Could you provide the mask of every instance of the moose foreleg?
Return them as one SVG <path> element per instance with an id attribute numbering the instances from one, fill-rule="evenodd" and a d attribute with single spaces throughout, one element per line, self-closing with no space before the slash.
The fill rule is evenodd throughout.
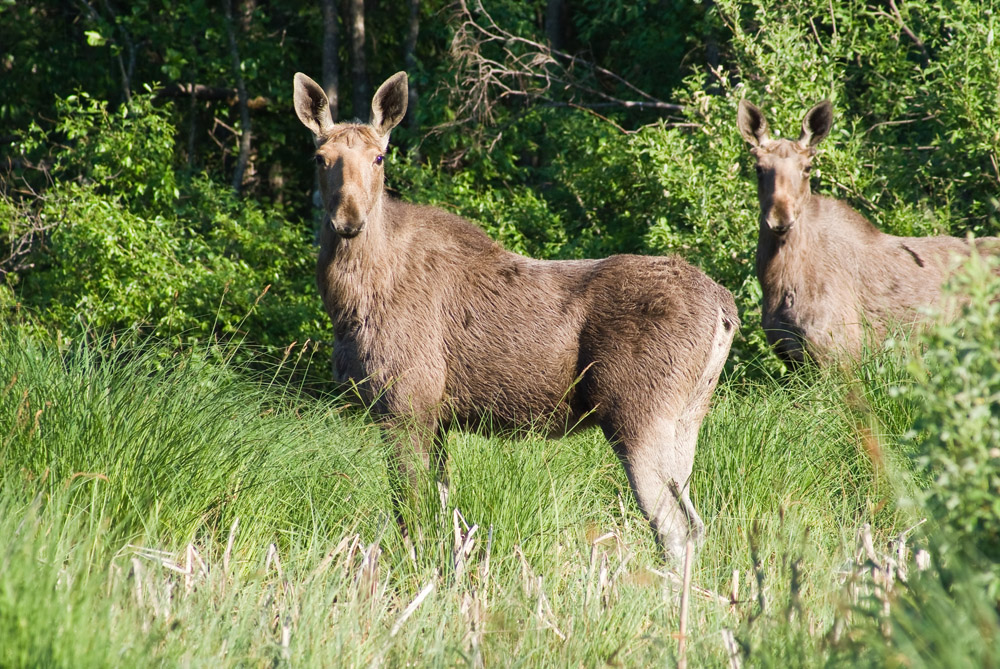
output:
<path id="1" fill-rule="evenodd" d="M 446 506 L 448 486 L 446 469 L 447 457 L 444 447 L 444 432 L 435 416 L 425 416 L 419 419 L 411 415 L 392 418 L 383 422 L 383 429 L 389 443 L 388 457 L 393 506 L 399 527 L 412 552 L 411 538 L 415 536 L 417 544 L 422 542 L 421 522 L 424 518 L 427 499 L 437 497 L 441 510 Z"/>

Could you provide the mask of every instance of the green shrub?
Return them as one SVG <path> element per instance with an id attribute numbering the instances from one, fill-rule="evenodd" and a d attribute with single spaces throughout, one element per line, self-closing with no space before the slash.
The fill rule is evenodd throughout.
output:
<path id="1" fill-rule="evenodd" d="M 40 153 L 61 142 L 69 142 L 72 150 L 53 149 L 55 183 L 33 205 L 39 220 L 57 222 L 34 257 L 34 267 L 19 274 L 18 296 L 42 324 L 73 336 L 81 327 L 99 332 L 136 328 L 176 342 L 237 337 L 273 350 L 320 335 L 328 329 L 313 287 L 312 233 L 306 225 L 289 224 L 284 209 L 237 198 L 227 187 L 207 177 L 181 174 L 172 164 L 173 129 L 167 108 L 154 108 L 148 96 L 135 96 L 129 110 L 109 115 L 105 104 L 74 95 L 60 106 L 64 113 L 51 133 L 31 132 L 22 145 L 23 151 Z"/>
<path id="2" fill-rule="evenodd" d="M 909 391 L 918 406 L 917 419 L 909 437 L 916 445 L 915 457 L 918 468 L 930 482 L 918 498 L 929 516 L 942 527 L 943 555 L 956 554 L 971 565 L 980 565 L 988 579 L 991 596 L 1000 599 L 1000 359 L 997 354 L 1000 347 L 1000 277 L 990 273 L 991 262 L 973 255 L 966 272 L 956 276 L 950 290 L 972 296 L 962 307 L 959 320 L 939 325 L 922 338 L 924 356 L 915 358 L 911 366 L 916 382 Z"/>
<path id="3" fill-rule="evenodd" d="M 324 330 L 319 307 L 313 297 L 309 235 L 250 202 L 238 202 L 229 192 L 207 180 L 190 183 L 188 195 L 203 206 L 200 222 L 190 206 L 180 208 L 176 217 L 158 216 L 148 218 L 132 211 L 120 201 L 103 197 L 91 187 L 61 186 L 49 195 L 43 210 L 47 216 L 58 216 L 62 222 L 50 236 L 40 269 L 29 274 L 21 293 L 25 304 L 36 310 L 38 319 L 72 334 L 78 325 L 102 331 L 139 327 L 159 337 L 190 341 L 216 337 L 228 338 L 253 332 L 252 341 L 267 347 L 282 347 Z M 211 227 L 202 232 L 197 229 L 199 222 Z"/>
<path id="4" fill-rule="evenodd" d="M 172 109 L 169 105 L 154 107 L 152 94 L 135 95 L 129 105 L 122 105 L 112 112 L 105 101 L 92 98 L 83 91 L 57 100 L 58 120 L 50 131 L 45 132 L 36 125 L 21 139 L 21 154 L 46 152 L 52 161 L 51 176 L 58 183 L 75 182 L 92 187 L 103 196 L 121 200 L 133 209 L 144 211 L 148 215 L 169 213 L 180 194 L 174 167 L 174 143 L 175 129 L 171 120 Z"/>

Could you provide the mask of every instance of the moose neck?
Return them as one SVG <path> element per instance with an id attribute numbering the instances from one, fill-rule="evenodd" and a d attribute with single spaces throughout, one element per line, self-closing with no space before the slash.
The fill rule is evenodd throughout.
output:
<path id="1" fill-rule="evenodd" d="M 333 229 L 328 217 L 324 221 L 317 278 L 327 306 L 360 314 L 369 311 L 376 299 L 390 291 L 398 254 L 393 251 L 390 237 L 387 233 L 386 194 L 380 192 L 369 214 L 365 227 L 357 236 L 348 238 L 338 235 Z"/>

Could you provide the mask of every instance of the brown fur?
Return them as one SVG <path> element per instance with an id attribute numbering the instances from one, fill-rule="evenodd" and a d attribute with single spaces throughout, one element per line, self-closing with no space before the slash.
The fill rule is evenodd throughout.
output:
<path id="1" fill-rule="evenodd" d="M 371 125 L 332 124 L 322 90 L 305 75 L 296 74 L 295 101 L 300 120 L 315 133 L 327 217 L 322 230 L 316 281 L 336 332 L 335 371 L 337 378 L 354 380 L 375 413 L 396 430 L 403 450 L 413 447 L 424 463 L 444 464 L 439 437 L 450 425 L 512 429 L 529 427 L 556 436 L 582 425 L 599 424 L 623 462 L 638 500 L 666 548 L 679 557 L 687 534 L 700 535 L 703 525 L 689 502 L 688 489 L 697 434 L 739 322 L 731 293 L 679 258 L 620 255 L 598 260 L 542 261 L 507 252 L 469 221 L 435 208 L 404 203 L 385 196 L 380 156 L 385 150 L 389 132 L 405 112 L 406 78 L 401 72 L 386 82 L 374 96 Z M 667 489 L 673 481 L 682 493 L 679 501 Z M 403 464 L 405 477 L 416 476 Z"/>
<path id="2" fill-rule="evenodd" d="M 810 193 L 809 173 L 816 146 L 829 132 L 832 122 L 832 105 L 823 101 L 805 113 L 799 140 L 771 139 L 763 112 L 745 100 L 739 104 L 738 125 L 757 160 L 758 196 L 761 209 L 756 262 L 757 275 L 762 288 L 762 324 L 768 339 L 780 357 L 794 365 L 808 357 L 822 364 L 838 359 L 857 359 L 863 349 L 866 331 L 880 340 L 892 326 L 909 326 L 925 317 L 922 307 L 939 306 L 941 286 L 959 260 L 969 255 L 969 241 L 953 237 L 898 237 L 882 233 L 864 217 L 842 201 Z M 976 245 L 990 253 L 1000 249 L 998 238 L 983 238 Z"/>

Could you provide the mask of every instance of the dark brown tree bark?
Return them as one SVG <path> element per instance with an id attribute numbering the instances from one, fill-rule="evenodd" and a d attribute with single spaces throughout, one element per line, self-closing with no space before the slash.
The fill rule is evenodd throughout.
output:
<path id="1" fill-rule="evenodd" d="M 322 85 L 329 99 L 330 110 L 334 119 L 339 119 L 339 40 L 338 11 L 336 0 L 322 0 L 323 27 L 322 60 Z"/>
<path id="2" fill-rule="evenodd" d="M 240 192 L 250 155 L 251 145 L 251 121 L 249 111 L 247 92 L 241 69 L 241 61 L 237 45 L 235 24 L 233 19 L 232 0 L 225 0 L 225 19 L 233 70 L 236 82 L 241 123 L 238 160 L 233 175 L 231 184 L 234 191 Z"/>
<path id="3" fill-rule="evenodd" d="M 370 114 L 371 87 L 369 83 L 365 50 L 365 21 L 364 0 L 347 0 L 348 14 L 348 19 L 350 26 L 350 46 L 352 78 L 352 107 L 354 115 L 360 120 L 367 121 Z"/>
<path id="4" fill-rule="evenodd" d="M 545 27 L 546 36 L 552 48 L 561 50 L 565 48 L 566 42 L 566 21 L 567 13 L 565 0 L 547 0 L 546 10 Z"/>

